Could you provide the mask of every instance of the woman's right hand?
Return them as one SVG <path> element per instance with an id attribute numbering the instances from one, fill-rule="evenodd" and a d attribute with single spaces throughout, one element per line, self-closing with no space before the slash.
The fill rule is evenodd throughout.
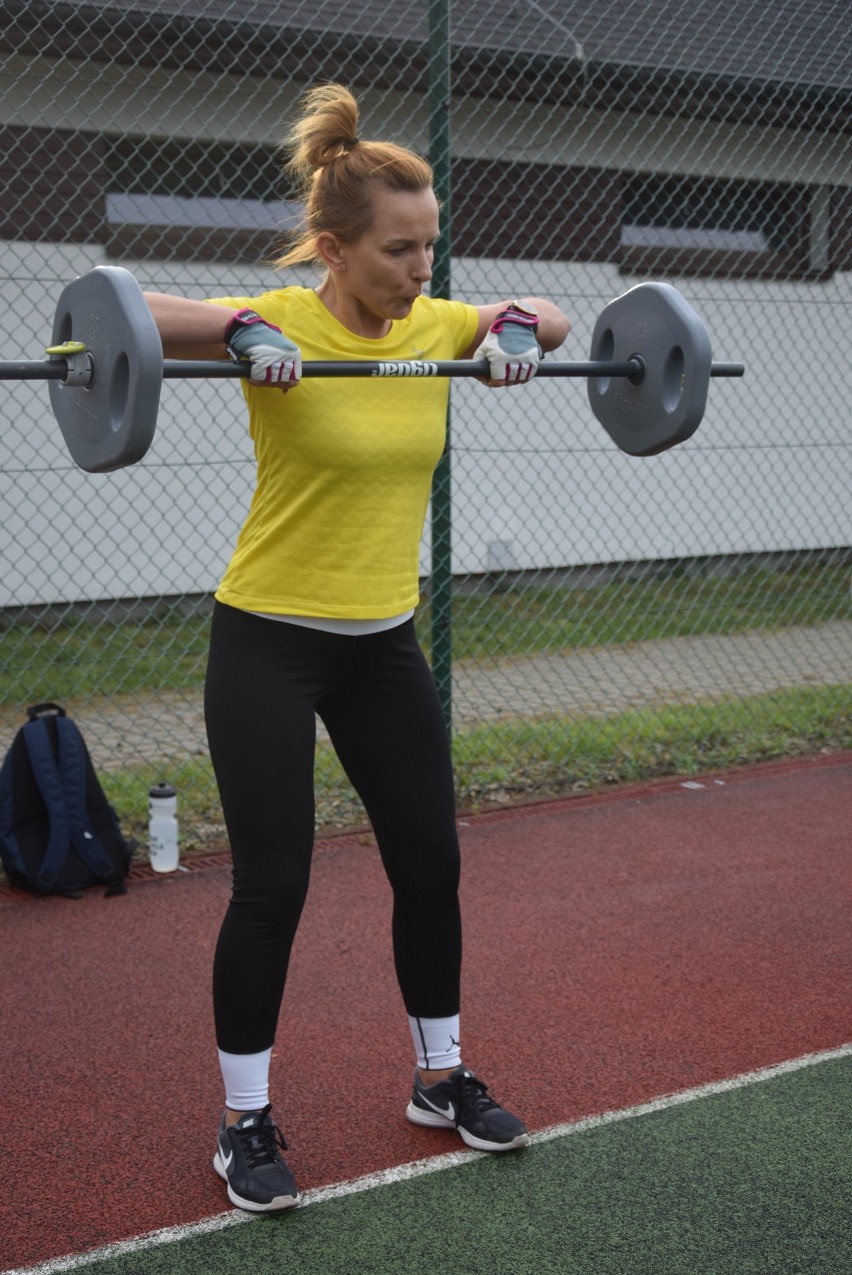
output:
<path id="1" fill-rule="evenodd" d="M 247 361 L 250 365 L 250 380 L 253 384 L 273 386 L 286 391 L 298 383 L 301 377 L 301 353 L 298 347 L 286 337 L 278 327 L 263 320 L 255 311 L 241 310 L 234 314 L 225 331 L 225 342 L 228 354 L 236 363 Z"/>

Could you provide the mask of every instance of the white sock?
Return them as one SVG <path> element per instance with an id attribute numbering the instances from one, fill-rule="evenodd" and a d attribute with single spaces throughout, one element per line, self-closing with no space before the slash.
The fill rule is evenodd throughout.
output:
<path id="1" fill-rule="evenodd" d="M 460 1019 L 459 1015 L 442 1018 L 422 1018 L 409 1016 L 409 1023 L 418 1066 L 424 1070 L 438 1070 L 455 1067 L 461 1064 L 460 1037 Z"/>
<path id="2" fill-rule="evenodd" d="M 261 1109 L 269 1103 L 269 1071 L 272 1052 L 271 1048 L 252 1054 L 233 1054 L 218 1050 L 219 1063 L 225 1088 L 225 1105 L 233 1111 L 252 1111 Z"/>

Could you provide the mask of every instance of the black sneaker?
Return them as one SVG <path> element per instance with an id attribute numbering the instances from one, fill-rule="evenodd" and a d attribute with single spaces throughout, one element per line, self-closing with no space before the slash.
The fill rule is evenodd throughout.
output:
<path id="1" fill-rule="evenodd" d="M 506 1151 L 529 1145 L 529 1135 L 524 1125 L 518 1118 L 501 1108 L 489 1095 L 487 1086 L 463 1066 L 459 1066 L 447 1080 L 426 1087 L 415 1069 L 413 1096 L 406 1110 L 407 1120 L 419 1125 L 437 1128 L 456 1128 L 464 1141 L 473 1148 L 486 1151 Z"/>
<path id="2" fill-rule="evenodd" d="M 255 1213 L 291 1208 L 298 1203 L 299 1198 L 293 1175 L 279 1154 L 279 1148 L 286 1150 L 287 1145 L 280 1131 L 270 1117 L 271 1104 L 260 1110 L 245 1113 L 236 1124 L 225 1129 L 224 1118 L 218 1136 L 217 1150 L 213 1160 L 214 1169 L 227 1183 L 228 1197 L 235 1206 Z"/>

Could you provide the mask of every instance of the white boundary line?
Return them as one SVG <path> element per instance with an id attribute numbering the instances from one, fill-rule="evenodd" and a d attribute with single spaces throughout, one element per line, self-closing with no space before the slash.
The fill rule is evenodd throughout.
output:
<path id="1" fill-rule="evenodd" d="M 727 1079 L 656 1097 L 648 1102 L 631 1107 L 609 1111 L 572 1122 L 551 1126 L 532 1135 L 531 1144 L 537 1145 L 593 1129 L 663 1111 L 707 1097 L 723 1094 L 786 1075 L 822 1063 L 852 1056 L 851 1042 L 836 1048 L 806 1055 Z M 234 1209 L 190 1224 L 159 1229 L 128 1240 L 118 1241 L 86 1253 L 52 1259 L 38 1265 L 5 1270 L 0 1275 L 55 1275 L 165 1244 L 178 1242 L 252 1222 L 263 1216 Z M 416 1161 L 361 1177 L 305 1192 L 300 1203 L 301 1208 L 452 1168 L 487 1157 L 490 1153 L 469 1150 L 455 1152 Z"/>

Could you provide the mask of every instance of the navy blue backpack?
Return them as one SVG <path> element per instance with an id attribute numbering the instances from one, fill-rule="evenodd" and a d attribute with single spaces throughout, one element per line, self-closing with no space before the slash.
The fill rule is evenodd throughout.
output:
<path id="1" fill-rule="evenodd" d="M 59 705 L 48 703 L 27 708 L 28 722 L 18 730 L 0 770 L 0 858 L 11 883 L 36 894 L 60 894 L 79 898 L 81 889 L 101 883 L 107 885 L 106 895 L 126 893 L 125 880 L 135 844 L 124 839 L 115 813 L 103 791 L 81 733 Z"/>

